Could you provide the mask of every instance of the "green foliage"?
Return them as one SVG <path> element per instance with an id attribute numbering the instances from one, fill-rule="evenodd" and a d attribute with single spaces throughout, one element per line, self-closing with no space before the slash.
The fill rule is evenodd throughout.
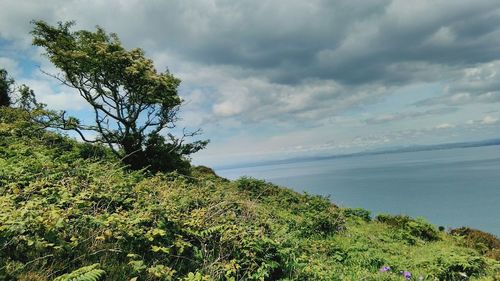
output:
<path id="1" fill-rule="evenodd" d="M 133 169 L 147 168 L 153 172 L 161 171 L 165 172 L 172 171 L 187 173 L 190 165 L 187 157 L 205 147 L 209 141 L 198 141 L 186 143 L 186 138 L 198 135 L 200 130 L 188 133 L 184 129 L 180 138 L 175 137 L 172 133 L 168 133 L 168 140 L 159 134 L 165 131 L 173 129 L 178 118 L 177 113 L 182 102 L 177 90 L 181 81 L 168 71 L 159 72 L 155 69 L 153 61 L 145 56 L 144 51 L 139 48 L 128 50 L 124 48 L 116 34 L 107 34 L 100 26 L 94 31 L 81 30 L 72 32 L 73 22 L 60 23 L 56 26 L 52 26 L 43 21 L 34 21 L 33 44 L 45 48 L 47 58 L 65 75 L 52 75 L 66 86 L 76 89 L 79 94 L 93 109 L 95 116 L 95 124 L 83 124 L 76 118 L 66 116 L 66 112 L 47 111 L 47 115 L 39 120 L 52 128 L 76 131 L 85 142 L 106 144 L 116 156 Z M 91 131 L 98 133 L 96 139 L 89 140 L 84 132 Z M 29 91 L 24 94 L 29 97 Z"/>
<path id="2" fill-rule="evenodd" d="M 484 259 L 477 257 L 465 257 L 457 255 L 450 255 L 445 258 L 439 257 L 435 260 L 436 264 L 435 269 L 436 273 L 436 277 L 440 280 L 462 280 L 464 276 L 473 276 L 483 272 L 486 266 Z"/>
<path id="3" fill-rule="evenodd" d="M 327 199 L 321 196 L 313 196 L 305 194 L 301 196 L 277 186 L 264 181 L 247 177 L 242 177 L 235 182 L 239 191 L 247 193 L 252 199 L 271 204 L 276 204 L 276 198 L 283 198 L 286 202 L 280 202 L 287 205 L 294 214 L 301 215 L 299 219 L 290 221 L 290 228 L 299 231 L 303 236 L 320 235 L 329 235 L 343 230 L 344 218 L 340 210 Z"/>
<path id="4" fill-rule="evenodd" d="M 355 218 L 359 218 L 367 222 L 371 221 L 371 212 L 367 210 L 360 208 L 346 208 L 342 211 L 344 211 L 345 216 Z"/>
<path id="5" fill-rule="evenodd" d="M 153 172 L 170 171 L 176 171 L 183 174 L 189 174 L 190 170 L 190 164 L 187 158 L 181 156 L 184 155 L 189 155 L 203 149 L 208 143 L 208 141 L 199 141 L 180 146 L 174 143 L 175 141 L 170 143 L 165 140 L 165 138 L 157 134 L 153 134 L 148 136 L 145 146 L 143 156 L 135 160 L 144 162 L 139 164 L 139 167 L 148 167 L 148 170 Z"/>
<path id="6" fill-rule="evenodd" d="M 191 172 L 192 176 L 197 177 L 201 177 L 209 179 L 220 180 L 225 182 L 229 182 L 230 181 L 217 175 L 214 170 L 208 167 L 204 166 L 194 166 L 192 167 L 191 168 Z"/>
<path id="7" fill-rule="evenodd" d="M 18 90 L 19 94 L 19 99 L 17 102 L 18 107 L 24 110 L 30 111 L 39 110 L 45 108 L 45 104 L 39 103 L 37 102 L 36 97 L 34 91 L 27 86 L 27 85 L 24 84 L 20 86 Z"/>
<path id="8" fill-rule="evenodd" d="M 381 222 L 394 227 L 400 230 L 402 234 L 408 242 L 412 243 L 416 242 L 415 238 L 421 239 L 425 241 L 435 241 L 440 239 L 439 233 L 437 229 L 422 218 L 413 219 L 407 216 L 399 215 L 380 214 L 376 218 L 377 222 Z"/>
<path id="9" fill-rule="evenodd" d="M 86 159 L 104 159 L 106 158 L 111 159 L 112 157 L 110 151 L 103 146 L 101 145 L 85 143 L 82 143 L 76 147 L 76 151 L 81 158 Z"/>
<path id="10" fill-rule="evenodd" d="M 275 191 L 276 187 L 265 182 L 266 181 L 256 179 L 249 177 L 242 177 L 235 182 L 238 189 L 243 192 L 250 194 L 253 198 L 258 199 L 262 197 L 271 195 Z"/>
<path id="11" fill-rule="evenodd" d="M 12 87 L 14 83 L 14 80 L 8 76 L 8 72 L 4 69 L 0 69 L 0 107 L 3 106 L 10 106 L 11 104 L 11 95 L 13 91 Z"/>
<path id="12" fill-rule="evenodd" d="M 0 108 L 0 246 L 0 280 L 54 280 L 70 280 L 83 276 L 95 278 L 90 280 L 317 280 L 403 280 L 399 271 L 410 271 L 416 280 L 420 276 L 426 280 L 461 280 L 464 273 L 471 280 L 491 280 L 500 264 L 464 242 L 463 238 L 437 232 L 439 239 L 429 239 L 428 223 L 399 216 L 381 216 L 377 222 L 366 220 L 367 211 L 339 209 L 328 198 L 303 194 L 259 180 L 248 178 L 231 181 L 221 178 L 208 168 L 194 168 L 189 177 L 174 173 L 159 173 L 155 175 L 144 171 L 129 171 L 106 148 L 83 144 L 44 130 L 36 124 L 29 122 L 26 111 L 12 108 Z M 391 273 L 378 272 L 381 266 L 391 266 Z"/>
<path id="13" fill-rule="evenodd" d="M 343 230 L 345 221 L 342 213 L 336 206 L 332 205 L 328 199 L 320 196 L 311 196 L 306 194 L 304 196 L 304 200 L 295 211 L 303 216 L 303 221 L 299 226 L 304 236 L 320 235 L 325 236 L 333 234 Z"/>
<path id="14" fill-rule="evenodd" d="M 462 227 L 460 228 L 452 229 L 450 232 L 451 235 L 461 236 L 463 239 L 463 244 L 467 246 L 475 249 L 481 252 L 481 253 L 498 261 L 500 261 L 500 239 L 493 235 L 479 230 L 466 227 Z"/>
<path id="15" fill-rule="evenodd" d="M 66 274 L 63 275 L 54 279 L 54 281 L 97 281 L 101 280 L 105 273 L 105 271 L 101 269 L 98 268 L 99 264 L 95 264 L 83 267 L 82 267 L 70 273 Z"/>
<path id="16" fill-rule="evenodd" d="M 186 281 L 209 281 L 214 280 L 209 276 L 204 275 L 199 272 L 193 273 L 194 272 L 190 272 L 186 277 L 181 280 Z"/>

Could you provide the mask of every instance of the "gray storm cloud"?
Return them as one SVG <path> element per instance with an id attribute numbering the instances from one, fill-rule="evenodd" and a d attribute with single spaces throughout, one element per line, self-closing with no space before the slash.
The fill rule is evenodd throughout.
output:
<path id="1" fill-rule="evenodd" d="M 316 115 L 310 112 L 315 107 L 319 113 L 330 103 L 334 109 L 327 114 L 335 114 L 344 107 L 333 105 L 339 103 L 347 106 L 357 106 L 375 99 L 366 94 L 372 88 L 373 96 L 391 94 L 391 87 L 424 81 L 429 82 L 449 79 L 460 69 L 500 59 L 500 2 L 487 0 L 475 1 L 351 1 L 155 1 L 56 1 L 42 4 L 37 1 L 17 1 L 3 0 L 0 15 L 0 34 L 3 39 L 18 40 L 29 38 L 30 20 L 40 18 L 53 22 L 61 20 L 76 20 L 80 28 L 92 28 L 97 24 L 119 34 L 127 46 L 140 46 L 157 56 L 166 55 L 171 59 L 161 66 L 180 72 L 187 63 L 195 64 L 207 71 L 223 68 L 228 79 L 213 85 L 192 85 L 215 88 L 210 114 L 220 117 L 240 116 L 243 120 L 255 120 L 255 111 L 268 105 L 279 106 L 280 113 L 298 118 Z M 500 101 L 495 93 L 493 97 L 483 99 Z M 381 86 L 387 89 L 386 93 L 378 92 Z M 232 85 L 241 82 L 239 87 Z"/>

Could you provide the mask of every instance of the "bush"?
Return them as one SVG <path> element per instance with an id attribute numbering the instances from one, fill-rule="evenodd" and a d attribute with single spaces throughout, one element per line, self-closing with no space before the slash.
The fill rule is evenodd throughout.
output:
<path id="1" fill-rule="evenodd" d="M 421 239 L 425 241 L 435 241 L 440 239 L 438 230 L 432 225 L 427 222 L 423 219 L 419 218 L 413 219 L 408 216 L 400 215 L 395 215 L 381 214 L 376 217 L 377 221 L 391 226 L 401 230 L 408 234 L 412 236 L 412 237 L 407 237 L 409 242 L 414 243 L 411 238 L 413 237 L 417 238 Z"/>
<path id="2" fill-rule="evenodd" d="M 208 178 L 214 180 L 225 182 L 229 182 L 229 180 L 219 176 L 214 170 L 208 167 L 204 166 L 193 166 L 191 167 L 191 171 L 190 173 L 192 177 L 197 178 Z"/>
<path id="3" fill-rule="evenodd" d="M 333 234 L 338 232 L 344 229 L 344 218 L 337 208 L 331 207 L 322 211 L 312 212 L 306 214 L 306 218 L 302 226 L 302 231 L 305 236 L 317 235 L 324 236 Z"/>
<path id="4" fill-rule="evenodd" d="M 469 277 L 479 275 L 485 271 L 486 264 L 483 258 L 479 257 L 466 257 L 455 255 L 451 255 L 449 256 L 440 256 L 435 259 L 435 264 L 431 270 L 435 270 L 434 276 L 435 276 L 440 280 L 464 280 L 464 274 Z"/>
<path id="5" fill-rule="evenodd" d="M 267 183 L 263 180 L 256 179 L 249 177 L 241 177 L 241 178 L 235 181 L 236 187 L 242 191 L 246 191 L 252 194 L 257 196 L 262 195 L 265 191 L 271 187 L 271 185 Z"/>
<path id="6" fill-rule="evenodd" d="M 344 210 L 343 208 L 344 215 L 347 217 L 359 218 L 366 222 L 372 221 L 371 220 L 371 212 L 367 210 L 360 208 L 345 208 Z"/>
<path id="7" fill-rule="evenodd" d="M 192 170 L 197 172 L 201 174 L 207 175 L 218 176 L 213 169 L 210 168 L 205 166 L 196 166 L 192 167 Z"/>
<path id="8" fill-rule="evenodd" d="M 79 154 L 80 157 L 84 159 L 102 159 L 108 156 L 109 155 L 108 150 L 104 147 L 100 145 L 96 145 L 87 143 L 81 143 L 80 145 L 79 143 L 77 150 Z"/>
<path id="9" fill-rule="evenodd" d="M 326 236 L 339 232 L 345 228 L 345 219 L 341 211 L 338 207 L 331 203 L 329 199 L 321 196 L 305 194 L 301 199 L 302 199 L 300 203 L 292 207 L 294 213 L 299 214 L 304 218 L 299 226 L 299 227 L 303 236 L 309 236 L 313 235 Z"/>
<path id="10" fill-rule="evenodd" d="M 154 172 L 165 172 L 176 171 L 179 173 L 189 175 L 191 166 L 188 158 L 186 158 L 189 153 L 185 153 L 179 152 L 179 149 L 173 144 L 167 142 L 164 137 L 157 134 L 151 134 L 145 144 L 145 148 L 143 153 L 138 153 L 136 159 L 131 159 L 129 160 L 141 162 L 138 167 L 147 167 L 148 170 Z M 185 147 L 190 147 L 191 144 L 186 144 Z M 189 148 L 185 149 L 189 151 Z"/>
<path id="11" fill-rule="evenodd" d="M 500 262 L 500 239 L 493 235 L 479 230 L 466 227 L 459 227 L 461 228 L 452 229 L 449 233 L 456 236 L 460 236 L 464 238 L 463 242 L 465 246 L 478 250 L 482 254 L 486 256 L 494 259 Z"/>

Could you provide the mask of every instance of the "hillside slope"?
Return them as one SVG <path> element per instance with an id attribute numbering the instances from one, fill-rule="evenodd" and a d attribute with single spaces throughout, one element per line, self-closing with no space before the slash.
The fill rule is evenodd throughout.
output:
<path id="1" fill-rule="evenodd" d="M 423 220 L 399 216 L 383 215 L 373 221 L 365 210 L 337 208 L 326 198 L 302 194 L 258 180 L 246 178 L 231 182 L 217 176 L 209 168 L 194 168 L 190 176 L 175 174 L 150 174 L 145 171 L 128 171 L 103 148 L 78 143 L 67 138 L 41 129 L 23 119 L 23 113 L 13 109 L 0 109 L 0 247 L 0 280 L 119 280 L 405 280 L 404 272 L 410 272 L 413 280 L 499 280 L 498 250 L 486 243 L 479 247 L 462 236 L 454 236 L 438 230 Z"/>

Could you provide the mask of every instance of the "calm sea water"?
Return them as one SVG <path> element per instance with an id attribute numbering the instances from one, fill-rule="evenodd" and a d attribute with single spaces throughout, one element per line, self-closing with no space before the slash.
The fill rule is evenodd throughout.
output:
<path id="1" fill-rule="evenodd" d="M 216 170 L 219 175 L 231 179 L 247 176 L 263 179 L 298 191 L 331 196 L 331 200 L 338 205 L 349 207 L 360 207 L 371 210 L 373 214 L 383 213 L 406 214 L 414 217 L 421 216 L 435 224 L 447 227 L 468 226 L 480 229 L 500 236 L 500 146 L 485 147 L 374 155 L 254 167 Z"/>

